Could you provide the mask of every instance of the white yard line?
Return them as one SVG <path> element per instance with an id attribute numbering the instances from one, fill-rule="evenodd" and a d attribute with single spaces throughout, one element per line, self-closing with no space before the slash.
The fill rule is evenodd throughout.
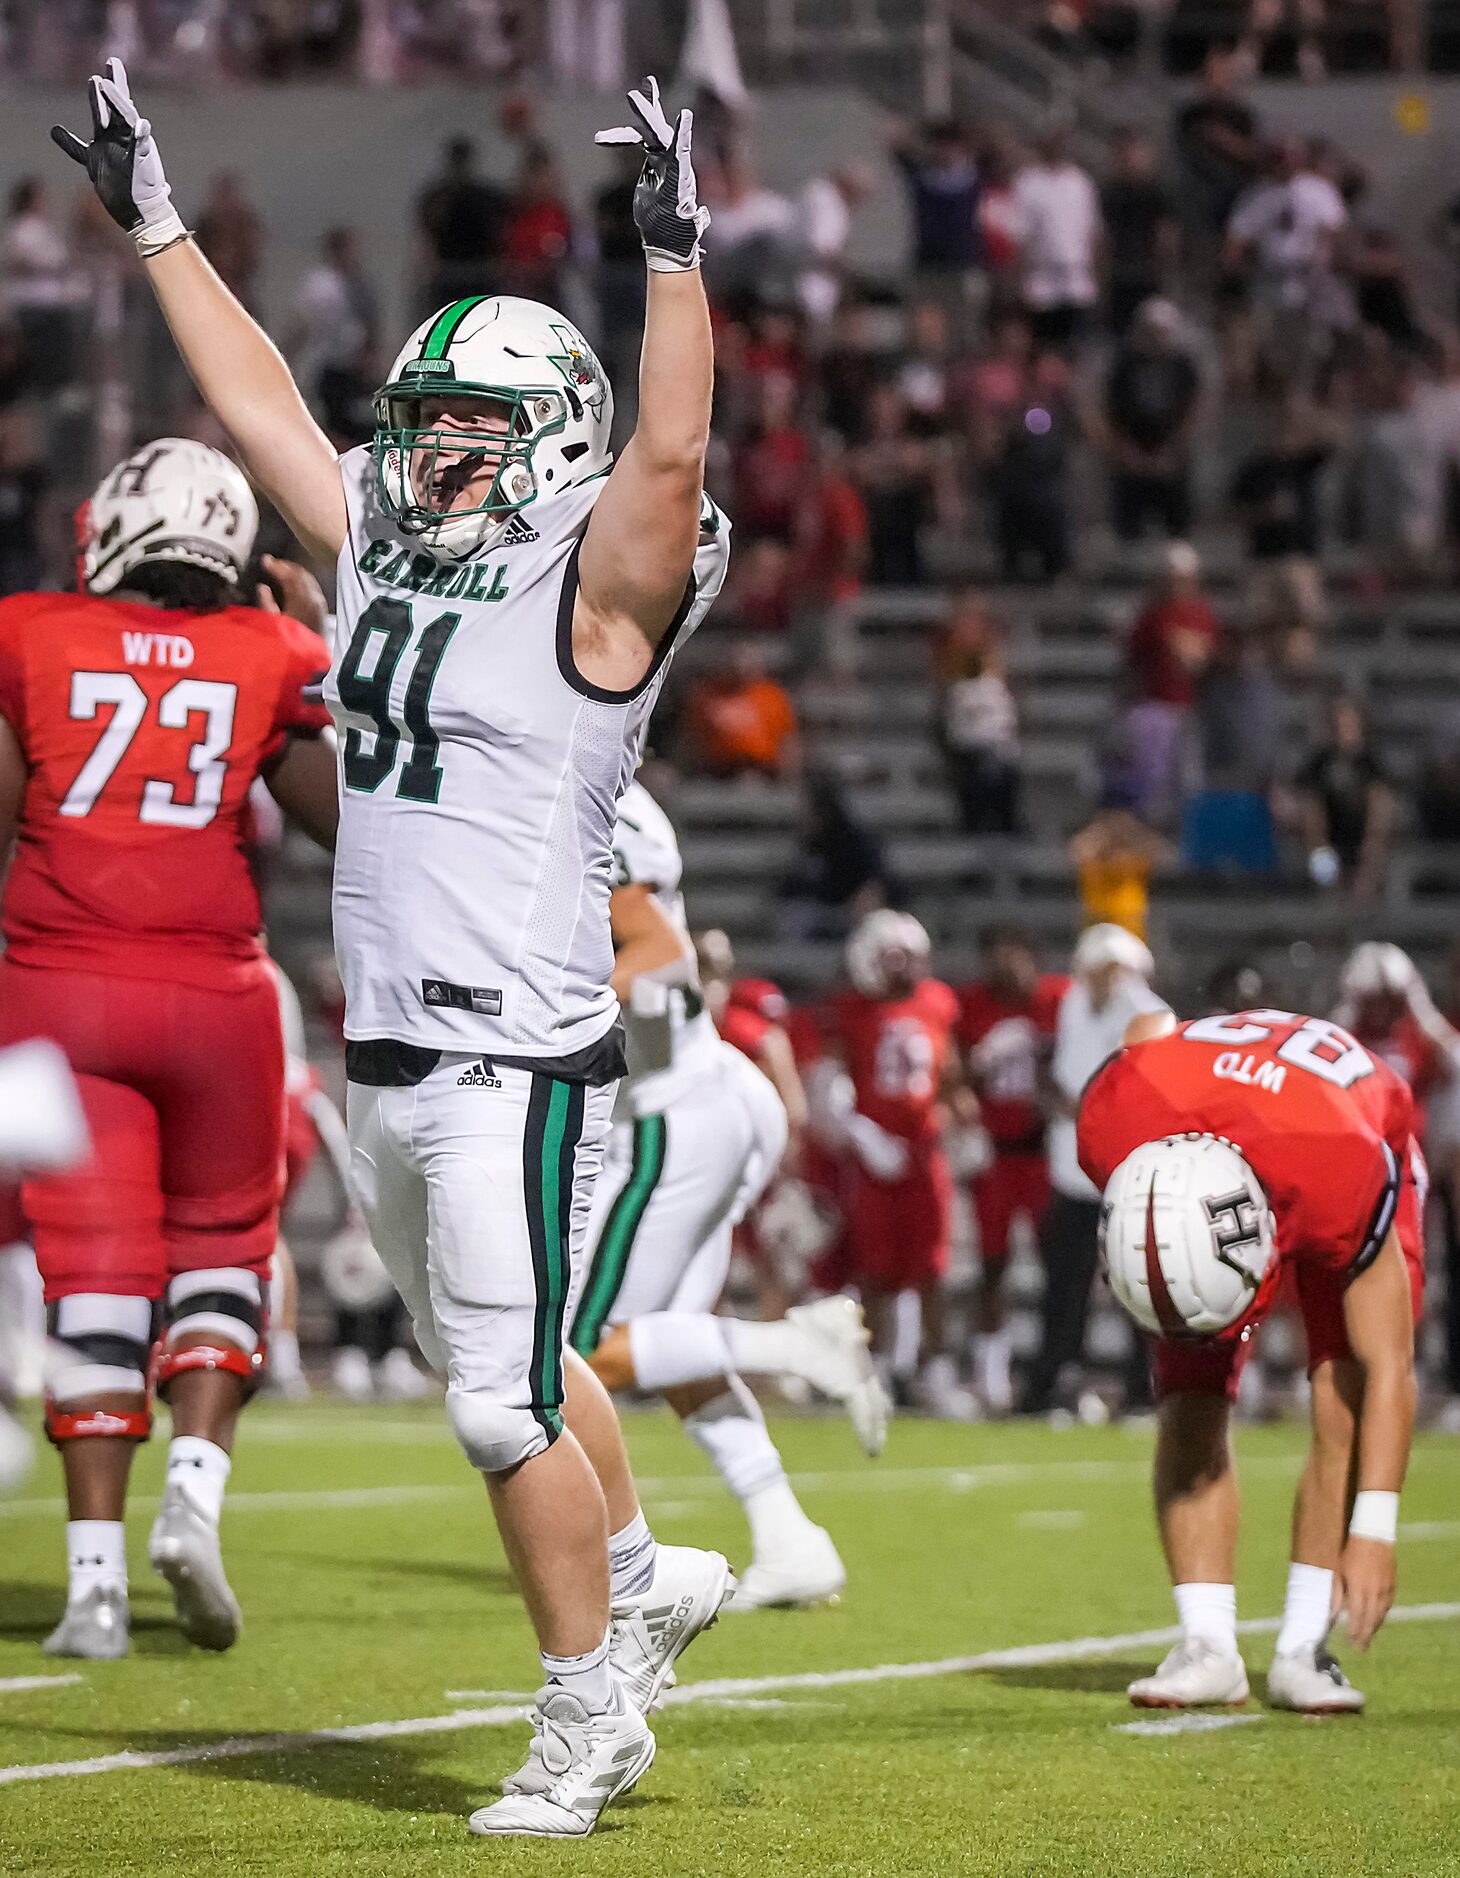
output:
<path id="1" fill-rule="evenodd" d="M 1156 1648 L 1176 1641 L 1181 1633 L 1172 1626 L 1143 1631 L 1021 1646 L 961 1657 L 774 1676 L 709 1680 L 679 1687 L 666 1696 L 666 1706 L 710 1705 L 790 1692 L 932 1679 L 1002 1668 L 1032 1667 L 1094 1659 L 1136 1649 Z M 201 1763 L 276 1753 L 295 1754 L 322 1746 L 520 1724 L 528 1710 L 520 1702 L 433 1716 L 366 1723 L 331 1729 L 233 1738 L 211 1743 L 147 1752 L 126 1751 L 89 1759 L 0 1767 L 0 1785 L 40 1780 Z M 1399 1607 L 1390 1613 L 1389 1623 L 1444 1621 L 1460 1618 L 1460 1602 Z M 1237 1626 L 1243 1634 L 1272 1634 L 1281 1626 L 1277 1617 L 1246 1621 Z"/>
<path id="2" fill-rule="evenodd" d="M 1406 1540 L 1418 1540 L 1422 1541 L 1453 1538 L 1460 1535 L 1460 1521 L 1422 1521 L 1403 1524 L 1398 1527 L 1399 1537 Z"/>
<path id="3" fill-rule="evenodd" d="M 1029 1484 L 1054 1479 L 1074 1481 L 1144 1480 L 1149 1473 L 1149 1460 L 1109 1461 L 1072 1459 L 1041 1462 L 883 1469 L 870 1463 L 841 1470 L 792 1473 L 792 1484 L 803 1491 L 853 1493 L 896 1491 L 943 1486 L 953 1492 Z M 481 1495 L 477 1483 L 469 1478 L 454 1484 L 381 1486 L 346 1489 L 237 1491 L 227 1495 L 228 1512 L 365 1507 L 440 1499 L 466 1493 Z M 725 1490 L 712 1476 L 643 1477 L 636 1483 L 643 1498 L 657 1505 L 662 1495 L 681 1503 L 720 1498 Z M 58 1497 L 0 1500 L 0 1519 L 47 1516 L 65 1512 L 65 1501 Z M 1253 1457 L 1243 1464 L 1246 1474 L 1296 1474 L 1302 1467 L 1302 1455 Z M 137 1507 L 158 1505 L 158 1496 L 138 1496 L 130 1502 Z M 690 1508 L 676 1504 L 664 1510 L 671 1517 Z"/>
<path id="4" fill-rule="evenodd" d="M 24 1675 L 0 1679 L 0 1694 L 21 1692 L 77 1684 L 83 1681 L 82 1675 L 77 1673 L 52 1675 Z"/>
<path id="5" fill-rule="evenodd" d="M 1158 1718 L 1113 1725 L 1112 1732 L 1141 1737 L 1162 1737 L 1190 1733 L 1208 1732 L 1260 1722 L 1266 1718 L 1261 1714 L 1243 1714 L 1184 1713 Z"/>

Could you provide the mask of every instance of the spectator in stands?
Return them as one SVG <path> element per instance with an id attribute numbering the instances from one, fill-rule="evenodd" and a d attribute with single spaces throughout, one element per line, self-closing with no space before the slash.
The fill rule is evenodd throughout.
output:
<path id="1" fill-rule="evenodd" d="M 1297 771 L 1295 786 L 1312 877 L 1321 884 L 1336 884 L 1359 901 L 1372 901 L 1382 893 L 1387 878 L 1396 802 L 1388 768 L 1377 750 L 1361 707 L 1353 697 L 1341 693 L 1330 702 L 1324 736 L 1312 747 Z"/>
<path id="2" fill-rule="evenodd" d="M 506 283 L 511 292 L 552 305 L 561 305 L 565 294 L 564 275 L 574 232 L 556 159 L 548 144 L 531 140 L 522 150 L 516 186 L 509 207 L 505 237 Z"/>
<path id="3" fill-rule="evenodd" d="M 1288 389 L 1271 409 L 1267 439 L 1239 465 L 1231 487 L 1231 499 L 1246 532 L 1248 552 L 1256 573 L 1256 604 L 1269 630 L 1309 632 L 1322 622 L 1324 603 L 1319 557 L 1321 550 L 1320 483 L 1338 441 L 1336 426 L 1301 389 Z"/>
<path id="4" fill-rule="evenodd" d="M 712 299 L 720 305 L 746 295 L 793 304 L 799 255 L 796 214 L 790 199 L 757 180 L 742 142 L 735 140 L 727 152 L 718 176 L 706 173 L 704 195 L 711 205 L 718 239 L 706 248 L 705 271 Z"/>
<path id="5" fill-rule="evenodd" d="M 865 165 L 854 163 L 840 166 L 829 173 L 814 175 L 803 186 L 795 202 L 797 238 L 803 260 L 796 284 L 799 303 L 809 323 L 820 333 L 828 329 L 840 302 L 847 274 L 846 257 L 857 209 L 871 191 L 871 177 Z"/>
<path id="6" fill-rule="evenodd" d="M 896 129 L 889 148 L 907 187 L 913 237 L 911 262 L 917 297 L 937 300 L 947 311 L 956 336 L 966 336 L 970 314 L 980 311 L 985 289 L 979 222 L 980 174 L 967 137 L 957 122 L 929 122 L 918 131 L 906 125 Z"/>
<path id="7" fill-rule="evenodd" d="M 1126 670 L 1130 699 L 1122 729 L 1129 752 L 1127 787 L 1132 805 L 1160 825 L 1171 825 L 1179 811 L 1190 766 L 1192 717 L 1198 679 L 1209 663 L 1220 633 L 1217 619 L 1201 588 L 1200 558 L 1190 544 L 1175 541 L 1167 550 L 1165 563 L 1132 630 L 1126 645 Z"/>
<path id="8" fill-rule="evenodd" d="M 749 774 L 782 775 L 795 768 L 798 756 L 796 715 L 788 694 L 767 672 L 762 654 L 753 641 L 741 639 L 728 648 L 717 669 L 698 681 L 690 692 L 684 714 L 689 741 L 687 756 L 690 766 L 705 776 L 732 778 Z"/>
<path id="9" fill-rule="evenodd" d="M 457 136 L 445 143 L 441 170 L 418 198 L 415 215 L 425 255 L 421 306 L 424 314 L 466 295 L 501 291 L 509 206 L 504 192 L 477 173 L 475 144 L 469 137 Z"/>
<path id="10" fill-rule="evenodd" d="M 896 888 L 880 840 L 852 811 L 839 784 L 827 773 L 812 773 L 804 781 L 796 860 L 776 889 L 782 925 L 789 935 L 805 939 L 843 937 L 857 920 L 894 897 Z"/>
<path id="11" fill-rule="evenodd" d="M 1038 341 L 1068 351 L 1084 337 L 1098 297 L 1097 274 L 1102 231 L 1100 199 L 1092 178 L 1070 156 L 1068 132 L 1062 129 L 1049 133 L 1040 143 L 1036 157 L 1019 172 L 1013 186 L 1014 229 L 1019 243 L 1022 299 Z"/>
<path id="12" fill-rule="evenodd" d="M 1050 1181 L 1054 1192 L 1040 1234 L 1045 1281 L 1040 1345 L 1025 1382 L 1021 1411 L 1030 1414 L 1046 1414 L 1059 1402 L 1070 1371 L 1083 1360 L 1090 1296 L 1099 1263 L 1100 1192 L 1078 1166 L 1075 1118 L 1087 1082 L 1123 1041 L 1125 1030 L 1135 1015 L 1167 1008 L 1149 984 L 1155 965 L 1145 944 L 1120 925 L 1095 924 L 1083 932 L 1072 957 L 1074 980 L 1059 1002 L 1050 1072 L 1053 1108 L 1048 1137 Z M 1127 1400 L 1144 1398 L 1143 1344 L 1136 1338 L 1127 1370 Z"/>
<path id="13" fill-rule="evenodd" d="M 847 447 L 837 432 L 824 430 L 816 441 L 809 480 L 799 514 L 794 575 L 804 664 L 835 678 L 849 676 L 859 663 L 854 610 L 868 567 L 870 523 L 866 503 L 853 476 Z"/>
<path id="14" fill-rule="evenodd" d="M 1249 276 L 1260 343 L 1282 371 L 1323 356 L 1331 333 L 1346 324 L 1350 304 L 1339 290 L 1336 268 L 1339 239 L 1348 222 L 1347 206 L 1332 180 L 1315 167 L 1309 147 L 1290 138 L 1272 147 L 1265 177 L 1241 197 L 1228 223 L 1225 265 L 1230 272 Z"/>
<path id="15" fill-rule="evenodd" d="M 993 510 L 995 536 L 1005 581 L 1057 581 L 1073 566 L 1073 531 L 1070 477 L 1072 451 L 1079 433 L 1067 364 L 1056 352 L 1036 352 L 1008 387 L 1020 394 L 1006 401 L 989 396 L 975 416 L 977 442 L 976 457 Z M 985 392 L 990 394 L 995 374 L 985 378 Z"/>
<path id="16" fill-rule="evenodd" d="M 988 614 L 976 592 L 970 589 L 959 595 L 938 649 L 936 674 L 939 690 L 939 726 L 945 765 L 964 831 L 970 834 L 1013 834 L 1019 824 L 1020 748 L 1017 709 L 1006 676 L 1003 631 Z"/>
<path id="17" fill-rule="evenodd" d="M 1430 735 L 1417 780 L 1415 807 L 1419 829 L 1425 840 L 1448 845 L 1460 844 L 1460 713 L 1453 708 Z"/>
<path id="18" fill-rule="evenodd" d="M 1404 246 L 1391 228 L 1368 220 L 1352 222 L 1341 249 L 1341 264 L 1354 296 L 1355 313 L 1360 325 L 1380 334 L 1395 347 L 1416 350 L 1424 344 L 1425 330 L 1419 319 L 1409 261 Z"/>
<path id="19" fill-rule="evenodd" d="M 362 260 L 358 232 L 349 226 L 330 229 L 322 241 L 320 260 L 305 274 L 297 294 L 286 349 L 298 383 L 310 399 L 331 439 L 343 450 L 368 439 L 373 430 L 372 396 L 376 380 L 374 350 L 378 329 L 378 295 Z"/>
<path id="20" fill-rule="evenodd" d="M 996 130 L 983 137 L 978 152 L 979 188 L 977 214 L 982 264 L 987 277 L 990 304 L 997 309 L 1017 301 L 1019 249 L 1016 208 L 1014 202 L 1014 181 L 1022 162 L 1011 136 Z"/>
<path id="21" fill-rule="evenodd" d="M 211 179 L 207 196 L 196 221 L 195 240 L 226 285 L 251 312 L 257 310 L 258 275 L 264 252 L 265 230 L 261 219 L 249 200 L 239 178 L 234 172 L 219 172 Z"/>
<path id="22" fill-rule="evenodd" d="M 779 373 L 762 376 L 755 386 L 759 407 L 753 423 L 736 448 L 734 459 L 734 513 L 737 526 L 748 535 L 769 535 L 789 544 L 796 532 L 812 453 L 812 442 L 800 420 L 795 381 Z"/>
<path id="23" fill-rule="evenodd" d="M 1176 112 L 1174 139 L 1184 177 L 1180 197 L 1198 244 L 1198 259 L 1215 266 L 1216 254 L 1239 196 L 1260 173 L 1266 160 L 1257 116 L 1240 95 L 1246 68 L 1235 46 L 1226 41 L 1212 45 L 1205 58 L 1200 89 Z"/>
<path id="24" fill-rule="evenodd" d="M 1422 368 L 1413 354 L 1386 352 L 1370 361 L 1361 383 L 1366 407 L 1358 423 L 1358 488 L 1363 540 L 1375 557 L 1376 571 L 1382 578 L 1399 585 L 1430 579 L 1436 571 L 1445 518 L 1446 463 L 1442 445 L 1425 418 L 1421 403 Z"/>
<path id="25" fill-rule="evenodd" d="M 1150 523 L 1165 537 L 1185 535 L 1191 523 L 1191 460 L 1201 407 L 1201 373 L 1185 339 L 1182 317 L 1172 302 L 1158 297 L 1144 302 L 1127 337 L 1116 349 L 1106 375 L 1103 402 L 1090 427 L 1110 466 L 1112 518 L 1117 537 L 1130 544 L 1139 540 Z"/>
<path id="26" fill-rule="evenodd" d="M 1195 711 L 1197 791 L 1187 805 L 1182 827 L 1182 860 L 1196 870 L 1229 869 L 1269 873 L 1278 865 L 1271 795 L 1287 762 L 1289 699 L 1258 632 L 1228 626 L 1217 639 L 1211 657 L 1197 681 Z"/>
<path id="27" fill-rule="evenodd" d="M 865 300 L 858 298 L 844 301 L 836 314 L 829 342 L 816 365 L 819 398 L 825 423 L 853 446 L 864 441 L 873 393 L 886 374 L 886 361 L 873 307 Z"/>
<path id="28" fill-rule="evenodd" d="M 906 406 L 914 428 L 922 434 L 935 435 L 945 428 L 948 416 L 951 359 L 947 318 L 941 306 L 927 301 L 912 308 L 906 349 L 902 356 L 894 382 Z"/>
<path id="29" fill-rule="evenodd" d="M 923 546 L 924 531 L 940 512 L 946 515 L 951 505 L 951 464 L 945 439 L 918 434 L 904 399 L 894 385 L 880 385 L 872 393 L 866 440 L 855 452 L 855 477 L 867 510 L 869 547 L 868 578 L 873 585 L 922 586 L 927 580 Z"/>
<path id="30" fill-rule="evenodd" d="M 1105 272 L 1109 322 L 1116 335 L 1123 335 L 1139 309 L 1153 297 L 1163 294 L 1181 253 L 1181 233 L 1173 198 L 1159 174 L 1158 151 L 1149 136 L 1127 127 L 1116 132 L 1110 141 L 1109 169 L 1100 197 L 1105 237 Z"/>
<path id="31" fill-rule="evenodd" d="M 1076 871 L 1083 916 L 1089 926 L 1118 925 L 1139 939 L 1145 940 L 1152 874 L 1171 857 L 1168 843 L 1135 813 L 1114 798 L 1070 840 L 1069 854 Z"/>
<path id="32" fill-rule="evenodd" d="M 86 290 L 73 265 L 66 236 L 50 214 L 46 187 L 39 179 L 26 177 L 15 185 L 9 197 L 9 213 L 0 258 L 3 263 L 4 301 L 10 319 L 21 335 L 29 388 L 49 393 L 70 381 L 76 371 L 77 312 Z"/>
<path id="33" fill-rule="evenodd" d="M 614 172 L 610 181 L 599 189 L 593 201 L 593 223 L 597 253 L 595 276 L 599 349 L 611 382 L 619 387 L 631 383 L 631 365 L 638 352 L 644 317 L 645 277 L 642 243 L 633 215 L 633 195 L 642 160 L 637 146 L 613 147 Z"/>

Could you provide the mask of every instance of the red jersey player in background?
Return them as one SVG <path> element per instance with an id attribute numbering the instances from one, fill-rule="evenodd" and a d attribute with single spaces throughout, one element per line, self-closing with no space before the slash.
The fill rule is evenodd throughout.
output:
<path id="1" fill-rule="evenodd" d="M 952 1038 L 958 1004 L 950 987 L 929 975 L 929 938 L 919 922 L 908 914 L 881 909 L 867 915 L 851 936 L 846 954 L 852 985 L 829 1000 L 825 1015 L 827 1047 L 844 1065 L 851 1092 L 842 1094 L 833 1125 L 839 1127 L 846 1158 L 846 1218 L 852 1274 L 861 1292 L 876 1355 L 889 1366 L 894 1344 L 896 1299 L 905 1291 L 917 1292 L 921 1307 L 920 1351 L 912 1398 L 936 1414 L 962 1414 L 967 1410 L 951 1356 L 945 1351 L 944 1288 L 951 1248 L 952 1179 L 943 1136 L 947 1101 L 958 1101 L 963 1090 Z"/>
<path id="2" fill-rule="evenodd" d="M 1455 1082 L 1460 1070 L 1460 1034 L 1437 1009 L 1414 963 L 1398 945 L 1371 941 L 1358 945 L 1345 963 L 1340 982 L 1340 1003 L 1332 1015 L 1373 1055 L 1393 1069 L 1406 1082 L 1415 1100 L 1415 1133 L 1425 1140 L 1428 1103 Z"/>
<path id="3" fill-rule="evenodd" d="M 1393 1602 L 1398 1499 L 1408 1461 L 1415 1405 L 1413 1346 L 1423 1282 L 1423 1161 L 1412 1134 L 1412 1098 L 1400 1078 L 1333 1022 L 1262 1009 L 1179 1025 L 1167 1014 L 1137 1017 L 1121 1050 L 1086 1087 L 1079 1120 L 1080 1164 L 1103 1191 L 1102 1250 L 1112 1287 L 1133 1316 L 1151 1332 L 1159 1419 L 1155 1501 L 1184 1637 L 1156 1672 L 1130 1685 L 1135 1704 L 1174 1708 L 1245 1701 L 1248 1683 L 1236 1642 L 1234 1579 L 1239 1500 L 1228 1440 L 1229 1409 L 1255 1332 L 1285 1275 L 1292 1274 L 1307 1340 L 1313 1442 L 1297 1496 L 1288 1595 L 1266 1691 L 1273 1705 L 1317 1714 L 1358 1710 L 1364 1702 L 1325 1649 L 1334 1613 L 1346 1607 L 1351 1640 L 1366 1649 Z"/>
<path id="4" fill-rule="evenodd" d="M 219 1555 L 217 1528 L 236 1420 L 263 1367 L 266 1277 L 275 1242 L 283 1160 L 283 1056 L 277 1001 L 259 937 L 261 909 L 242 847 L 246 794 L 260 773 L 284 807 L 327 839 L 334 762 L 323 707 L 302 695 L 329 662 L 319 636 L 281 613 L 236 603 L 259 519 L 250 487 L 229 459 L 197 443 L 167 439 L 141 449 L 105 478 L 81 517 L 81 593 L 21 595 L 0 602 L 0 819 L 17 843 L 2 902 L 6 954 L 0 965 L 0 1042 L 46 1036 L 64 1049 L 78 1080 L 93 1151 L 78 1172 L 27 1181 L 23 1193 L 60 1359 L 49 1381 L 46 1428 L 62 1455 L 68 1503 L 69 1595 L 64 1617 L 44 1647 L 57 1656 L 118 1657 L 129 1645 L 123 1519 L 132 1453 L 149 1434 L 151 1385 L 170 1405 L 174 1434 L 150 1560 L 171 1585 L 185 1634 L 207 1648 L 228 1648 L 241 1622 Z"/>
<path id="5" fill-rule="evenodd" d="M 1031 941 L 1014 927 L 989 928 L 980 939 L 984 975 L 959 989 L 957 1035 L 993 1159 L 971 1181 L 971 1197 L 978 1231 L 981 1272 L 975 1307 L 975 1384 L 986 1407 L 998 1415 L 1012 1408 L 1011 1345 L 1005 1325 L 1004 1287 L 1013 1221 L 1022 1215 L 1036 1232 L 1051 1197 L 1042 1080 L 1052 1050 L 1060 1001 L 1070 984 L 1067 977 L 1039 972 Z"/>

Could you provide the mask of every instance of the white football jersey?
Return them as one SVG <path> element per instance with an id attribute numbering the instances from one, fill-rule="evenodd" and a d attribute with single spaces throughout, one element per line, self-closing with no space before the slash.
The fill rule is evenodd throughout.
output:
<path id="1" fill-rule="evenodd" d="M 620 1090 L 619 1113 L 639 1116 L 663 1113 L 683 1090 L 713 1069 L 722 1045 L 692 966 L 688 981 L 671 986 L 649 985 L 646 998 L 636 996 L 625 1010 L 628 1072 Z M 692 945 L 681 892 L 682 860 L 675 831 L 664 810 L 638 781 L 633 781 L 621 799 L 613 840 L 613 887 L 646 886 L 691 949 Z"/>
<path id="2" fill-rule="evenodd" d="M 350 532 L 339 562 L 335 657 L 324 689 L 341 744 L 342 806 L 334 876 L 334 928 L 346 1000 L 346 1036 L 530 1059 L 567 1057 L 601 1040 L 616 1021 L 608 911 L 616 805 L 639 760 L 645 729 L 673 648 L 698 624 L 722 585 L 728 557 L 728 522 L 708 498 L 686 608 L 643 681 L 628 694 L 604 692 L 577 676 L 571 634 L 579 545 L 603 479 L 523 509 L 494 548 L 463 562 L 439 561 L 399 535 L 377 500 L 372 452 L 364 446 L 341 458 Z"/>

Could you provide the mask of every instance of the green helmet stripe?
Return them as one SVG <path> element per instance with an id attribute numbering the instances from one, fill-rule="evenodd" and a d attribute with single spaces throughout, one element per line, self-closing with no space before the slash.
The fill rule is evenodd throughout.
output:
<path id="1" fill-rule="evenodd" d="M 480 295 L 456 301 L 445 308 L 436 318 L 427 334 L 421 355 L 422 359 L 431 360 L 444 358 L 457 331 L 470 312 L 482 304 L 489 296 Z"/>

